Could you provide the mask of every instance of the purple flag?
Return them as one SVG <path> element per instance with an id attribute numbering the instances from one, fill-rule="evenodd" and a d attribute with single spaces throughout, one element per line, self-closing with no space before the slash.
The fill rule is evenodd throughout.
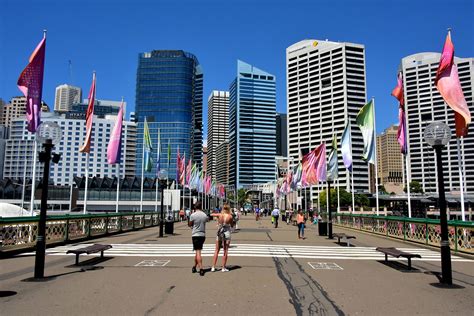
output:
<path id="1" fill-rule="evenodd" d="M 121 140 L 123 121 L 123 101 L 122 101 L 115 126 L 114 127 L 111 134 L 110 139 L 107 150 L 107 156 L 108 164 L 115 164 L 120 163 L 121 155 Z"/>
<path id="2" fill-rule="evenodd" d="M 26 114 L 28 125 L 28 132 L 35 133 L 40 123 L 42 92 L 43 85 L 44 65 L 45 55 L 46 37 L 44 37 L 30 57 L 29 62 L 19 77 L 17 84 L 19 88 L 27 99 L 26 110 Z"/>

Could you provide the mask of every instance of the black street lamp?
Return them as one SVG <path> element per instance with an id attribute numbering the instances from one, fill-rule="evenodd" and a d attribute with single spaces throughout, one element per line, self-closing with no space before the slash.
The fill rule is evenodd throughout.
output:
<path id="1" fill-rule="evenodd" d="M 158 174 L 159 181 L 161 194 L 161 203 L 160 220 L 159 233 L 159 237 L 163 237 L 163 233 L 164 213 L 164 188 L 167 187 L 168 177 L 168 173 L 166 169 L 161 169 Z"/>
<path id="2" fill-rule="evenodd" d="M 62 133 L 60 126 L 54 122 L 45 122 L 41 124 L 36 132 L 36 141 L 42 145 L 44 149 L 43 151 L 39 153 L 39 161 L 44 163 L 42 186 L 41 203 L 40 214 L 38 226 L 38 233 L 36 241 L 36 249 L 35 264 L 34 279 L 40 279 L 44 278 L 45 255 L 46 243 L 46 220 L 47 210 L 48 190 L 50 166 L 50 162 L 52 159 L 54 163 L 59 163 L 60 155 L 56 154 L 52 154 L 52 150 L 53 146 L 61 141 Z"/>
<path id="3" fill-rule="evenodd" d="M 441 256 L 442 276 L 441 283 L 452 285 L 452 274 L 451 263 L 450 248 L 448 236 L 448 229 L 444 183 L 442 159 L 442 149 L 449 141 L 451 137 L 451 132 L 449 126 L 442 122 L 434 122 L 427 126 L 424 132 L 424 137 L 427 143 L 434 148 L 436 154 L 439 200 L 440 217 L 441 235 Z"/>

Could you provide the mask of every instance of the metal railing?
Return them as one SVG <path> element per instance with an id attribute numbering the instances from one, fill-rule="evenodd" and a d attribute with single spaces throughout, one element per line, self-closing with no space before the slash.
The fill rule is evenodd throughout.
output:
<path id="1" fill-rule="evenodd" d="M 440 247 L 441 233 L 440 221 L 434 219 L 414 218 L 387 216 L 365 215 L 356 214 L 336 213 L 333 222 L 334 225 L 358 230 L 384 236 L 437 247 Z M 448 221 L 448 235 L 450 247 L 454 252 L 474 254 L 474 222 L 452 221 Z"/>
<path id="2" fill-rule="evenodd" d="M 150 227 L 159 225 L 160 219 L 160 213 L 148 212 L 129 212 L 125 213 L 111 213 L 79 215 L 56 215 L 48 216 L 46 222 L 46 242 L 48 246 L 60 243 L 66 243 L 118 233 Z M 28 250 L 34 248 L 38 232 L 38 222 L 39 218 L 37 217 L 22 217 L 0 218 L 0 253 L 15 250 Z M 179 211 L 174 211 L 172 216 L 174 221 L 179 221 Z"/>

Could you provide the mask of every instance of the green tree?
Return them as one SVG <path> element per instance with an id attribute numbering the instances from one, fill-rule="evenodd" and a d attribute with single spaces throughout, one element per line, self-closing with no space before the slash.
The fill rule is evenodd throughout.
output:
<path id="1" fill-rule="evenodd" d="M 379 185 L 379 193 L 382 194 L 388 194 L 388 193 L 384 185 Z"/>
<path id="2" fill-rule="evenodd" d="M 424 192 L 420 183 L 421 182 L 415 181 L 411 181 L 410 184 L 410 192 L 413 193 L 419 193 L 423 194 Z M 405 187 L 404 186 L 404 190 L 405 194 L 407 192 L 407 188 Z"/>
<path id="3" fill-rule="evenodd" d="M 246 190 L 242 188 L 238 190 L 238 192 L 237 201 L 240 206 L 244 206 L 242 205 L 247 201 L 247 197 Z"/>
<path id="4" fill-rule="evenodd" d="M 358 206 L 363 206 L 361 207 L 368 206 L 369 204 L 369 200 L 367 196 L 363 194 L 355 194 L 355 205 Z"/>
<path id="5" fill-rule="evenodd" d="M 351 205 L 352 203 L 352 197 L 351 193 L 348 193 L 345 189 L 341 189 L 339 190 L 340 202 L 340 206 L 342 207 L 346 207 Z M 337 190 L 332 188 L 331 189 L 331 204 L 332 208 L 337 207 Z M 325 190 L 320 193 L 321 205 L 321 209 L 326 209 L 327 190 Z"/>

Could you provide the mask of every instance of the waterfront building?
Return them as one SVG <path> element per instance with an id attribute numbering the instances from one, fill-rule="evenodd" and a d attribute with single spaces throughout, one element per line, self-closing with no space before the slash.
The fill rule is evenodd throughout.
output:
<path id="1" fill-rule="evenodd" d="M 403 179 L 403 156 L 400 151 L 400 146 L 397 140 L 397 136 L 398 126 L 392 125 L 386 129 L 379 135 L 377 135 L 377 164 L 379 181 L 379 185 L 383 185 L 387 191 L 389 193 L 393 192 L 397 194 L 402 194 L 404 186 Z"/>
<path id="2" fill-rule="evenodd" d="M 181 50 L 152 50 L 154 51 L 139 54 L 137 74 L 135 111 L 138 124 L 136 162 L 137 175 L 141 176 L 144 122 L 146 117 L 149 128 L 153 148 L 152 157 L 157 158 L 158 130 L 161 136 L 160 167 L 167 170 L 169 178 L 176 179 L 176 161 L 178 149 L 181 155 L 185 155 L 187 161 L 190 156 L 201 169 L 202 161 L 202 102 L 203 74 L 200 64 L 195 56 Z M 153 177 L 157 174 L 154 167 L 151 172 L 145 172 L 145 176 Z M 168 142 L 171 149 L 171 156 L 169 167 L 167 154 Z"/>
<path id="3" fill-rule="evenodd" d="M 426 143 L 423 134 L 426 127 L 433 121 L 442 121 L 451 127 L 452 139 L 443 151 L 443 167 L 445 191 L 459 194 L 460 190 L 457 149 L 454 120 L 454 112 L 443 100 L 434 83 L 441 54 L 428 52 L 411 55 L 403 58 L 399 70 L 403 71 L 403 76 L 407 122 L 407 137 L 409 141 L 409 152 L 408 163 L 412 181 L 418 181 L 422 186 L 424 192 L 428 194 L 437 194 L 437 178 L 435 154 L 433 148 Z M 458 68 L 459 78 L 463 92 L 472 116 L 474 106 L 473 101 L 474 79 L 474 58 L 461 58 L 455 57 L 454 62 Z M 474 135 L 470 130 L 468 136 L 464 138 L 461 152 L 465 168 L 465 189 L 467 193 L 474 193 Z"/>
<path id="4" fill-rule="evenodd" d="M 275 180 L 276 126 L 275 120 L 276 110 L 276 80 L 274 75 L 239 60 L 237 64 L 237 75 L 231 84 L 230 88 L 229 111 L 229 151 L 230 161 L 229 184 L 238 189 L 243 187 Z"/>
<path id="5" fill-rule="evenodd" d="M 79 103 L 82 98 L 82 92 L 81 88 L 66 84 L 64 84 L 57 87 L 55 91 L 55 97 L 54 110 L 58 112 L 67 112 L 71 110 L 73 105 Z"/>
<path id="6" fill-rule="evenodd" d="M 207 135 L 208 161 L 208 165 L 207 169 L 209 174 L 213 180 L 216 180 L 218 164 L 217 163 L 217 147 L 224 142 L 228 141 L 228 134 L 229 118 L 228 114 L 229 104 L 229 91 L 212 91 L 208 99 L 208 131 Z"/>

